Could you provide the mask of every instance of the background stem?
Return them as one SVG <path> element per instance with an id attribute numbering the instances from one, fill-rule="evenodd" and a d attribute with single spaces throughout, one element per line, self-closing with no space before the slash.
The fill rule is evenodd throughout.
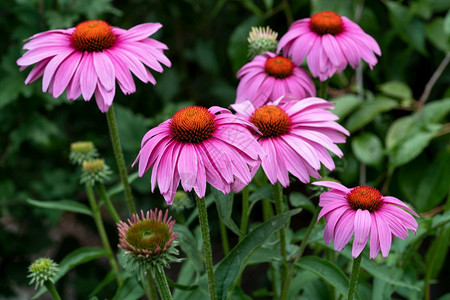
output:
<path id="1" fill-rule="evenodd" d="M 135 214 L 136 210 L 134 203 L 130 185 L 128 181 L 127 170 L 120 142 L 119 134 L 114 109 L 114 105 L 111 106 L 106 114 L 110 135 L 111 140 L 116 161 L 123 186 L 126 200 L 129 208 L 130 214 Z"/>
<path id="2" fill-rule="evenodd" d="M 216 300 L 217 298 L 215 284 L 214 274 L 213 270 L 212 253 L 210 238 L 209 226 L 208 222 L 206 204 L 205 198 L 197 197 L 198 216 L 202 235 L 203 240 L 203 244 L 205 259 L 205 265 L 207 273 L 209 290 L 210 294 L 210 300 Z"/>

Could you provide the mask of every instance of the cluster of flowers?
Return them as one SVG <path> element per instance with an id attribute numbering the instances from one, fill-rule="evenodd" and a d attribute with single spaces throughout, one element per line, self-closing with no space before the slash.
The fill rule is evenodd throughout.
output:
<path id="1" fill-rule="evenodd" d="M 138 165 L 139 177 L 152 168 L 151 181 L 152 192 L 157 184 L 168 205 L 172 204 L 177 189 L 180 184 L 185 191 L 194 191 L 201 198 L 205 196 L 207 183 L 224 193 L 237 192 L 249 184 L 260 165 L 271 183 L 279 182 L 286 188 L 289 184 L 289 173 L 304 183 L 310 182 L 310 177 L 320 179 L 319 171 L 322 164 L 331 171 L 335 166 L 329 151 L 342 158 L 343 153 L 336 144 L 345 142 L 348 131 L 335 121 L 339 118 L 332 113 L 333 103 L 317 97 L 314 83 L 308 72 L 300 66 L 306 58 L 309 72 L 323 82 L 337 72 L 341 72 L 349 65 L 355 69 L 363 59 L 372 68 L 377 62 L 376 55 L 382 54 L 376 41 L 350 20 L 333 12 L 324 11 L 293 23 L 278 44 L 272 30 L 254 30 L 249 40 L 272 46 L 272 50 L 258 54 L 238 71 L 237 76 L 240 80 L 235 103 L 231 107 L 235 113 L 225 108 L 215 106 L 208 108 L 194 106 L 183 108 L 172 117 L 146 133 L 142 140 L 141 149 L 133 165 Z M 69 101 L 82 96 L 87 102 L 94 96 L 101 111 L 106 113 L 114 100 L 116 80 L 124 95 L 136 92 L 132 73 L 143 82 L 157 83 L 147 67 L 158 72 L 163 72 L 162 64 L 170 68 L 171 64 L 163 52 L 168 46 L 148 37 L 160 28 L 161 24 L 149 23 L 140 25 L 127 30 L 111 26 L 103 21 L 85 21 L 74 28 L 43 32 L 30 37 L 24 47 L 27 51 L 17 62 L 23 69 L 35 64 L 24 83 L 30 83 L 43 76 L 42 88 L 58 98 L 66 88 Z M 329 192 L 323 193 L 319 205 L 323 208 L 319 217 L 323 216 L 328 223 L 324 233 L 326 242 L 335 241 L 335 249 L 340 251 L 355 233 L 353 256 L 358 256 L 370 237 L 371 259 L 381 250 L 384 257 L 388 254 L 393 236 L 404 238 L 408 235 L 407 229 L 416 230 L 417 222 L 400 207 L 416 214 L 399 200 L 392 197 L 384 197 L 376 190 L 366 187 L 347 188 L 337 183 L 317 182 L 315 184 L 331 188 Z M 120 226 L 122 240 L 129 225 L 122 222 Z M 164 244 L 156 252 L 164 250 Z M 140 219 L 135 216 L 133 222 Z"/>

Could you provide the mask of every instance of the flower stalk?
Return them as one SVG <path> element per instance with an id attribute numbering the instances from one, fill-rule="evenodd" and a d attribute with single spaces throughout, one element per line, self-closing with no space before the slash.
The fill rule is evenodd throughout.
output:
<path id="1" fill-rule="evenodd" d="M 354 296 L 358 283 L 359 276 L 360 272 L 360 266 L 362 258 L 362 254 L 361 254 L 356 258 L 354 259 L 352 268 L 352 272 L 350 280 L 348 295 L 347 299 L 350 300 L 352 300 Z"/>
<path id="2" fill-rule="evenodd" d="M 287 270 L 286 260 L 287 256 L 286 247 L 286 241 L 285 230 L 284 226 L 280 229 L 279 233 L 280 245 L 280 252 L 283 259 L 281 271 L 281 282 L 284 282 L 287 276 L 288 268 Z M 273 191 L 275 202 L 276 214 L 280 215 L 284 212 L 283 197 L 283 189 L 279 181 L 278 180 L 274 186 L 273 184 Z"/>
<path id="3" fill-rule="evenodd" d="M 51 280 L 48 280 L 44 282 L 44 285 L 47 289 L 53 298 L 55 300 L 61 300 L 61 298 L 58 293 L 55 286 Z"/>
<path id="4" fill-rule="evenodd" d="M 163 270 L 161 265 L 157 265 L 152 268 L 154 275 L 155 281 L 157 286 L 162 300 L 172 300 L 172 298 L 170 290 L 167 281 L 166 276 Z"/>
<path id="5" fill-rule="evenodd" d="M 85 185 L 87 195 L 91 208 L 94 220 L 102 243 L 104 248 L 107 252 L 108 259 L 110 263 L 112 269 L 116 275 L 116 279 L 120 287 L 122 282 L 119 276 L 119 268 L 111 248 L 103 223 L 98 205 L 97 205 L 92 187 L 88 184 Z"/>
<path id="6" fill-rule="evenodd" d="M 128 181 L 127 171 L 120 141 L 119 135 L 115 113 L 113 104 L 109 109 L 106 114 L 110 135 L 111 140 L 115 157 L 119 172 L 121 180 L 123 185 L 125 196 L 130 213 L 131 214 L 135 214 L 136 210 L 134 203 L 130 185 Z"/>
<path id="7" fill-rule="evenodd" d="M 211 246 L 210 237 L 209 227 L 207 215 L 206 202 L 205 197 L 201 198 L 197 196 L 197 200 L 198 214 L 201 231 L 203 240 L 203 244 L 205 259 L 205 265 L 207 273 L 209 290 L 210 294 L 210 299 L 215 300 L 217 299 L 213 269 L 212 254 L 212 250 Z"/>

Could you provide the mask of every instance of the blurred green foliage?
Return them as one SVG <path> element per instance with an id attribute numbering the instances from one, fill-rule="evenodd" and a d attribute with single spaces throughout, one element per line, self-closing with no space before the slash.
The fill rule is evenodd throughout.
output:
<path id="1" fill-rule="evenodd" d="M 170 47 L 166 54 L 172 62 L 172 67 L 155 76 L 158 83 L 155 87 L 136 82 L 137 92 L 126 97 L 118 90 L 115 101 L 120 133 L 126 162 L 130 166 L 139 151 L 141 138 L 147 130 L 168 118 L 180 108 L 191 104 L 228 106 L 234 102 L 237 83 L 235 73 L 247 60 L 247 35 L 252 25 L 269 25 L 282 36 L 287 30 L 288 23 L 322 10 L 333 10 L 354 20 L 379 43 L 383 54 L 372 71 L 363 65 L 364 90 L 358 90 L 354 70 L 349 68 L 330 80 L 330 99 L 336 102 L 335 113 L 341 117 L 341 122 L 352 134 L 343 147 L 344 159 L 336 161 L 337 169 L 331 175 L 351 186 L 357 185 L 362 167 L 366 182 L 412 205 L 423 217 L 420 222 L 421 231 L 410 241 L 416 252 L 409 255 L 418 265 L 410 277 L 411 281 L 436 279 L 432 294 L 438 296 L 450 291 L 444 283 L 450 280 L 448 252 L 449 225 L 435 226 L 449 215 L 450 165 L 450 68 L 444 69 L 424 101 L 419 101 L 430 78 L 450 51 L 450 2 L 445 0 L 390 1 L 351 1 L 303 0 L 299 1 L 255 0 L 232 1 L 222 0 L 149 1 L 75 0 L 2 0 L 0 4 L 0 128 L 0 224 L 0 298 L 12 297 L 28 287 L 24 271 L 36 255 L 49 253 L 58 261 L 80 246 L 88 246 L 92 240 L 81 241 L 70 229 L 57 239 L 50 229 L 73 225 L 64 221 L 62 212 L 29 205 L 28 198 L 44 201 L 70 200 L 86 203 L 86 198 L 80 190 L 79 175 L 68 160 L 70 142 L 81 140 L 92 140 L 111 167 L 115 167 L 105 116 L 99 112 L 94 102 L 86 103 L 80 99 L 70 102 L 62 95 L 58 100 L 41 91 L 41 79 L 28 86 L 23 83 L 29 70 L 20 73 L 16 61 L 22 54 L 23 40 L 36 33 L 51 29 L 72 27 L 82 20 L 103 19 L 118 27 L 127 28 L 146 22 L 160 22 L 164 27 L 154 36 Z M 83 299 L 107 276 L 101 261 L 74 271 L 71 281 L 75 283 L 76 297 Z M 163 205 L 162 196 L 150 193 L 148 175 L 133 182 L 139 208 L 145 209 Z M 423 294 L 380 281 L 381 275 L 376 278 L 373 289 L 383 290 L 380 294 L 390 296 L 395 293 L 409 299 L 419 299 Z M 318 279 L 310 274 L 311 279 L 296 286 L 307 295 L 327 294 Z M 196 257 L 191 265 L 184 265 L 179 274 L 195 274 L 194 268 L 202 268 Z M 83 222 L 92 230 L 93 222 L 78 214 L 72 222 Z M 291 198 L 292 207 L 308 201 L 296 195 Z M 116 242 L 114 223 L 109 221 L 111 241 Z M 195 240 L 192 231 L 180 235 L 187 240 Z M 304 266 L 315 266 L 318 261 L 302 261 Z M 196 256 L 194 248 L 182 250 Z M 191 284 L 186 277 L 179 282 L 186 285 Z M 114 199 L 120 206 L 121 194 Z M 392 266 L 399 259 L 390 257 Z"/>

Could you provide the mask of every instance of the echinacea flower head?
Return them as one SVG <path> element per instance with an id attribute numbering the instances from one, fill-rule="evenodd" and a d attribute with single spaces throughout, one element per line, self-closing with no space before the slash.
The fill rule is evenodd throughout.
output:
<path id="1" fill-rule="evenodd" d="M 275 52 L 277 48 L 278 41 L 277 40 L 278 33 L 273 31 L 269 26 L 265 27 L 252 27 L 248 37 L 249 49 L 249 58 L 251 59 L 258 55 L 259 55 L 265 52 Z"/>
<path id="2" fill-rule="evenodd" d="M 43 92 L 49 92 L 56 99 L 67 89 L 67 99 L 75 100 L 82 94 L 84 101 L 89 101 L 94 95 L 99 108 L 103 113 L 107 112 L 113 101 L 115 95 L 116 81 L 124 94 L 134 93 L 136 89 L 132 73 L 143 82 L 156 84 L 155 78 L 146 67 L 158 72 L 163 72 L 162 64 L 170 68 L 171 64 L 163 52 L 168 46 L 148 37 L 157 31 L 162 25 L 158 23 L 147 23 L 139 25 L 127 30 L 111 26 L 102 20 L 91 20 L 83 22 L 72 28 L 52 30 L 36 34 L 29 38 L 23 48 L 28 50 L 17 62 L 21 71 L 35 64 L 25 81 L 25 85 L 31 83 L 43 76 L 42 87 Z"/>
<path id="3" fill-rule="evenodd" d="M 98 157 L 98 153 L 96 148 L 93 143 L 94 142 L 88 141 L 80 141 L 72 143 L 71 142 L 70 149 L 69 160 L 74 164 L 81 165 L 84 161 L 91 160 Z"/>
<path id="4" fill-rule="evenodd" d="M 331 190 L 321 193 L 319 205 L 322 209 L 318 216 L 318 220 L 323 216 L 327 222 L 324 233 L 324 240 L 328 245 L 333 239 L 335 251 L 341 251 L 354 235 L 352 254 L 354 258 L 358 257 L 363 250 L 370 237 L 370 259 L 374 259 L 381 250 L 382 256 L 387 257 L 389 253 L 392 242 L 395 237 L 402 239 L 408 238 L 408 229 L 415 233 L 418 227 L 418 223 L 411 214 L 417 217 L 420 217 L 404 203 L 395 197 L 387 196 L 383 196 L 377 189 L 366 186 L 360 186 L 352 188 L 348 188 L 336 182 L 330 181 L 319 181 L 312 184 L 331 188 Z"/>
<path id="5" fill-rule="evenodd" d="M 80 177 L 80 184 L 87 184 L 93 187 L 97 183 L 103 183 L 108 180 L 111 173 L 111 171 L 108 165 L 106 165 L 104 159 L 89 159 L 91 160 L 86 160 L 82 162 L 82 173 Z"/>
<path id="6" fill-rule="evenodd" d="M 360 65 L 361 59 L 367 62 L 370 68 L 377 64 L 376 53 L 379 57 L 382 54 L 380 48 L 376 41 L 369 35 L 364 32 L 358 25 L 350 20 L 346 17 L 330 11 L 323 11 L 313 15 L 309 18 L 302 19 L 295 22 L 291 25 L 287 33 L 281 38 L 277 48 L 277 52 L 281 52 L 292 59 L 295 64 L 300 65 L 307 57 L 307 64 L 313 76 L 324 81 L 333 75 L 336 71 L 340 73 L 346 68 L 348 63 L 353 69 Z"/>
<path id="7" fill-rule="evenodd" d="M 161 210 L 150 210 L 145 213 L 141 210 L 140 215 L 137 213 L 133 214 L 131 218 L 127 222 L 121 221 L 117 224 L 119 233 L 119 242 L 118 247 L 125 250 L 133 264 L 144 268 L 153 264 L 161 264 L 166 267 L 172 261 L 177 260 L 172 255 L 179 254 L 174 246 L 174 242 L 178 235 L 173 230 L 175 222 L 169 214 L 167 209 L 164 214 Z"/>
<path id="8" fill-rule="evenodd" d="M 175 113 L 171 119 L 167 120 L 146 133 L 142 140 L 141 149 L 133 165 L 139 161 L 139 176 L 143 176 L 145 172 L 152 167 L 151 188 L 153 192 L 157 182 L 161 193 L 164 197 L 168 205 L 172 205 L 175 193 L 180 181 L 184 191 L 194 190 L 198 197 L 204 198 L 207 182 L 224 193 L 229 193 L 231 189 L 238 191 L 250 182 L 252 178 L 250 169 L 259 167 L 264 152 L 248 129 L 251 124 L 232 114 L 229 110 L 215 106 L 208 109 L 200 106 L 190 106 L 182 109 Z"/>
<path id="9" fill-rule="evenodd" d="M 255 107 L 260 107 L 268 102 L 272 102 L 284 95 L 290 95 L 298 99 L 302 99 L 308 97 L 315 96 L 316 92 L 314 83 L 308 73 L 302 68 L 297 66 L 287 57 L 277 55 L 271 52 L 266 52 L 261 55 L 256 56 L 253 60 L 245 65 L 237 72 L 237 76 L 240 80 L 237 90 L 237 95 L 235 103 L 241 103 L 247 100 L 251 101 Z"/>
<path id="10" fill-rule="evenodd" d="M 52 260 L 48 258 L 39 258 L 32 263 L 28 268 L 29 272 L 28 277 L 32 278 L 29 284 L 35 283 L 35 288 L 42 286 L 47 281 L 52 281 L 55 276 L 59 270 L 58 266 L 59 265 Z"/>
<path id="11" fill-rule="evenodd" d="M 336 167 L 327 149 L 341 158 L 343 154 L 335 143 L 345 143 L 345 135 L 349 135 L 348 131 L 335 121 L 339 118 L 328 110 L 333 109 L 333 103 L 317 98 L 307 98 L 300 101 L 294 101 L 282 97 L 276 101 L 257 108 L 249 101 L 231 106 L 237 114 L 248 120 L 257 128 L 259 132 L 254 131 L 255 136 L 267 155 L 262 160 L 262 167 L 270 182 L 274 184 L 278 181 L 286 188 L 289 184 L 289 172 L 304 183 L 308 183 L 311 177 L 320 178 L 318 171 L 322 164 L 331 171 Z"/>

